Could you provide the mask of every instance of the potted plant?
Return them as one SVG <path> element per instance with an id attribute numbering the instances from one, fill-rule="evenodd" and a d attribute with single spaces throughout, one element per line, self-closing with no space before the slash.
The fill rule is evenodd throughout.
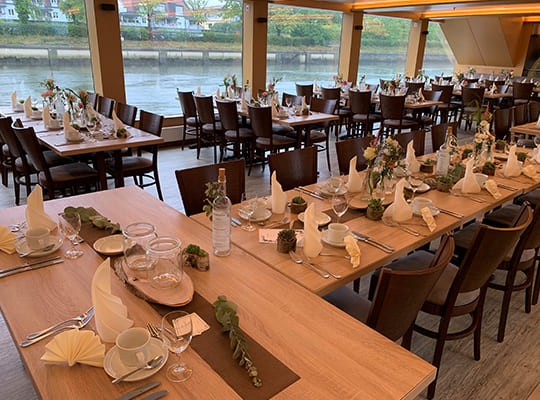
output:
<path id="1" fill-rule="evenodd" d="M 467 159 L 469 156 L 473 151 L 472 149 L 468 148 L 467 148 L 463 150 L 462 155 L 462 159 Z"/>
<path id="2" fill-rule="evenodd" d="M 495 174 L 496 167 L 494 163 L 490 162 L 486 162 L 483 166 L 482 169 L 482 173 L 487 175 L 490 176 L 494 176 Z"/>
<path id="3" fill-rule="evenodd" d="M 517 152 L 516 154 L 518 161 L 520 161 L 525 162 L 525 161 L 527 158 L 527 153 L 523 152 Z"/>
<path id="4" fill-rule="evenodd" d="M 453 183 L 453 181 L 451 177 L 447 175 L 444 175 L 437 178 L 437 190 L 443 192 L 449 192 L 452 187 Z"/>
<path id="5" fill-rule="evenodd" d="M 369 199 L 366 215 L 367 218 L 371 220 L 379 220 L 381 219 L 384 212 L 384 208 L 382 202 L 382 200 L 378 198 L 374 198 L 370 200 Z"/>
<path id="6" fill-rule="evenodd" d="M 305 211 L 307 207 L 307 202 L 300 196 L 295 196 L 291 201 L 291 203 L 290 208 L 292 213 L 296 213 L 297 214 Z"/>
<path id="7" fill-rule="evenodd" d="M 209 256 L 207 252 L 203 250 L 197 245 L 190 244 L 182 251 L 182 260 L 184 266 L 190 266 L 197 269 L 201 271 L 207 271 L 209 268 Z"/>
<path id="8" fill-rule="evenodd" d="M 434 169 L 433 160 L 429 158 L 425 159 L 421 165 L 420 163 L 420 171 L 423 172 L 427 173 L 432 174 Z"/>
<path id="9" fill-rule="evenodd" d="M 495 145 L 495 150 L 502 151 L 504 151 L 506 146 L 506 142 L 505 140 L 499 139 L 500 140 L 496 140 Z"/>
<path id="10" fill-rule="evenodd" d="M 292 251 L 296 251 L 296 244 L 297 240 L 295 231 L 291 229 L 284 229 L 279 232 L 277 238 L 277 251 L 281 253 L 287 253 L 292 250 Z"/>

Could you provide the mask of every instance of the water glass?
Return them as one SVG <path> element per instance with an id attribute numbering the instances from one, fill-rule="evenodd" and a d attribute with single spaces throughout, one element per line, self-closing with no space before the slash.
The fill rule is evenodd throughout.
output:
<path id="1" fill-rule="evenodd" d="M 79 232 L 81 228 L 81 224 L 80 215 L 77 213 L 58 213 L 58 226 L 60 230 L 65 237 L 70 240 L 71 244 L 71 249 L 66 251 L 65 256 L 69 259 L 77 259 L 83 255 L 83 251 L 79 249 L 75 249 L 75 245 L 74 241 Z"/>
<path id="2" fill-rule="evenodd" d="M 337 222 L 339 223 L 340 222 L 340 218 L 347 212 L 349 205 L 349 196 L 346 194 L 342 195 L 333 195 L 330 201 L 332 205 L 332 208 L 337 217 Z"/>
<path id="3" fill-rule="evenodd" d="M 159 237 L 150 241 L 147 246 L 146 256 L 148 264 L 148 270 L 152 272 L 151 285 L 156 288 L 161 289 L 166 289 L 178 286 L 182 280 L 183 276 L 183 270 L 181 254 L 181 241 L 172 237 Z"/>
<path id="4" fill-rule="evenodd" d="M 169 350 L 177 354 L 178 362 L 169 367 L 167 371 L 167 378 L 174 382 L 182 382 L 190 378 L 193 370 L 182 361 L 180 355 L 189 345 L 191 341 L 193 331 L 191 317 L 187 312 L 181 311 L 172 311 L 163 316 L 161 327 L 161 336 L 165 343 L 168 343 Z"/>
<path id="5" fill-rule="evenodd" d="M 123 231 L 123 246 L 124 260 L 129 268 L 136 274 L 137 278 L 144 280 L 148 280 L 148 270 L 151 266 L 148 261 L 146 255 L 147 244 L 152 240 L 157 238 L 156 227 L 149 223 L 134 223 L 127 226 Z"/>
<path id="6" fill-rule="evenodd" d="M 247 216 L 248 224 L 242 226 L 242 229 L 249 232 L 255 231 L 256 228 L 251 224 L 251 220 L 255 211 L 258 206 L 258 198 L 256 192 L 242 192 L 242 197 L 241 202 L 242 200 L 241 208 L 245 215 Z"/>

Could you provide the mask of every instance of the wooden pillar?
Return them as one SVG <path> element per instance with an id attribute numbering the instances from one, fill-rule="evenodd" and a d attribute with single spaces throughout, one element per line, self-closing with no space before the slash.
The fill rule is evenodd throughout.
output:
<path id="1" fill-rule="evenodd" d="M 243 81 L 249 80 L 252 96 L 256 94 L 258 90 L 266 87 L 267 37 L 268 5 L 266 1 L 260 1 L 244 0 L 243 39 Z"/>
<path id="2" fill-rule="evenodd" d="M 358 66 L 360 49 L 363 18 L 364 12 L 344 12 L 343 15 L 342 29 L 340 49 L 339 71 L 347 81 L 356 83 L 358 72 Z"/>
<path id="3" fill-rule="evenodd" d="M 125 92 L 122 50 L 118 8 L 117 0 L 85 0 L 87 13 L 88 29 L 95 91 L 100 94 L 114 99 L 121 102 L 125 102 Z"/>
<path id="4" fill-rule="evenodd" d="M 411 21 L 411 27 L 409 39 L 405 76 L 413 77 L 417 76 L 418 70 L 422 68 L 426 41 L 429 23 L 429 20 L 425 19 Z"/>

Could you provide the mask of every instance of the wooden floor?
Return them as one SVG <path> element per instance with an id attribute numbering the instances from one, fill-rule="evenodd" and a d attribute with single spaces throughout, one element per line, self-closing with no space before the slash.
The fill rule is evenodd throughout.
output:
<path id="1" fill-rule="evenodd" d="M 524 314 L 524 293 L 515 294 L 512 300 L 505 341 L 501 344 L 496 341 L 498 321 L 502 297 L 500 293 L 489 289 L 484 314 L 482 336 L 481 361 L 474 361 L 473 354 L 472 337 L 447 343 L 444 352 L 437 389 L 436 399 L 459 400 L 463 399 L 488 400 L 498 399 L 503 400 L 540 400 L 540 305 L 533 307 L 531 314 Z M 31 400 L 37 398 L 30 381 L 26 376 L 16 348 L 0 315 L 0 386 L 0 399 L 21 400 Z M 179 147 L 171 147 L 159 151 L 159 168 L 165 202 L 178 210 L 183 211 L 180 197 L 174 176 L 174 170 L 212 163 L 212 154 L 210 149 L 203 149 L 200 160 L 196 160 L 195 151 L 187 149 L 182 152 Z M 270 194 L 270 181 L 267 167 L 263 173 L 258 165 L 253 168 L 252 175 L 247 178 L 246 184 L 261 195 Z M 434 349 L 434 341 L 414 333 L 412 351 L 427 361 L 431 360 Z M 7 189 L 0 185 L 0 207 L 14 207 L 12 182 Z M 319 181 L 329 177 L 324 153 L 319 153 Z M 361 295 L 366 297 L 369 276 L 362 279 Z M 420 315 L 419 319 L 422 323 L 434 326 L 435 322 L 425 315 Z M 331 143 L 332 168 L 337 170 L 334 144 Z M 470 140 L 471 133 L 459 132 L 460 141 Z M 153 187 L 146 189 L 155 195 Z M 428 143 L 426 150 L 432 148 Z M 419 399 L 426 398 L 424 393 Z"/>

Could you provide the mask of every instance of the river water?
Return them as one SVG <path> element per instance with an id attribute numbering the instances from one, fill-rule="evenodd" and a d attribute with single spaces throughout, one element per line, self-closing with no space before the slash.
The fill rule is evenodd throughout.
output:
<path id="1" fill-rule="evenodd" d="M 203 94 L 214 93 L 223 80 L 224 75 L 230 72 L 241 76 L 241 65 L 239 61 L 229 66 L 215 65 L 170 67 L 172 66 L 158 67 L 125 66 L 125 77 L 127 102 L 141 109 L 167 115 L 176 115 L 181 113 L 179 102 L 175 100 L 177 87 L 183 90 L 195 90 L 199 85 Z M 22 99 L 29 95 L 37 101 L 42 90 L 39 83 L 52 74 L 48 67 L 40 66 L 0 66 L 0 107 L 10 106 L 10 96 L 13 90 L 17 90 L 17 98 Z M 276 85 L 279 92 L 295 93 L 295 82 L 302 83 L 312 82 L 316 78 L 320 85 L 330 85 L 338 65 L 268 65 L 267 78 L 280 77 L 284 79 Z M 93 89 L 93 82 L 90 66 L 63 66 L 54 68 L 54 77 L 61 87 Z M 402 72 L 405 68 L 405 61 L 398 59 L 394 62 L 380 61 L 360 62 L 358 75 L 366 75 L 366 83 L 379 83 L 379 78 L 388 79 L 394 77 L 397 71 Z M 453 63 L 449 60 L 445 61 L 430 62 L 426 67 L 427 76 L 433 76 L 443 73 L 447 76 L 453 73 Z"/>

